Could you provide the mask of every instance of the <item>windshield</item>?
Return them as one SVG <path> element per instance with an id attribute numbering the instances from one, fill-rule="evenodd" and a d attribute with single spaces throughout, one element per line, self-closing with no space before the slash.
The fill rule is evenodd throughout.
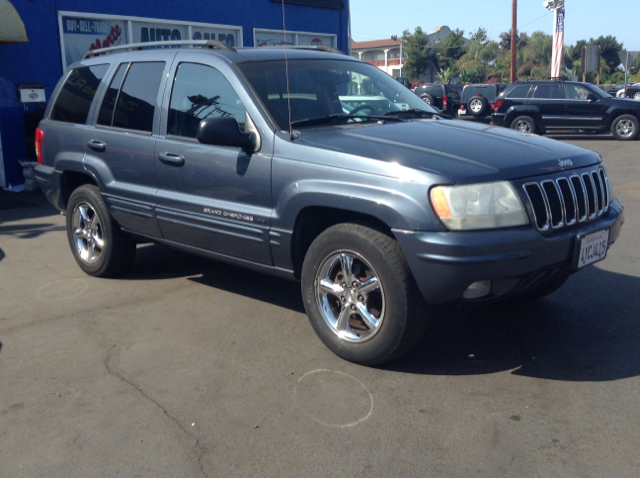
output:
<path id="1" fill-rule="evenodd" d="M 290 98 L 292 122 L 323 118 L 333 115 L 360 115 L 381 116 L 391 112 L 418 110 L 428 113 L 437 113 L 433 109 L 400 83 L 374 66 L 357 61 L 329 59 L 325 60 L 289 60 L 289 94 L 287 94 L 286 69 L 284 60 L 242 63 L 237 65 L 249 82 L 281 130 L 288 130 L 288 101 Z"/>
<path id="2" fill-rule="evenodd" d="M 594 85 L 584 85 L 588 88 L 595 94 L 599 97 L 602 98 L 612 98 L 612 95 L 611 95 L 600 88 Z"/>

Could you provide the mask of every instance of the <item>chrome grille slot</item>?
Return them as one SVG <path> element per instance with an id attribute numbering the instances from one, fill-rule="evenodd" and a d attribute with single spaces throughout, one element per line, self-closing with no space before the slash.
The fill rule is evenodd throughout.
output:
<path id="1" fill-rule="evenodd" d="M 577 222 L 577 213 L 576 208 L 577 206 L 576 197 L 570 182 L 567 178 L 561 178 L 556 181 L 561 193 L 561 198 L 563 201 L 564 215 L 565 225 L 570 226 Z"/>
<path id="2" fill-rule="evenodd" d="M 525 184 L 524 188 L 530 202 L 534 216 L 534 220 L 539 231 L 545 231 L 549 229 L 548 215 L 545 197 L 539 184 L 535 183 Z"/>
<path id="3" fill-rule="evenodd" d="M 576 198 L 578 209 L 578 221 L 582 222 L 586 221 L 588 214 L 588 204 L 585 191 L 584 184 L 580 177 L 576 175 L 571 177 L 570 180 L 576 194 Z"/>
<path id="4" fill-rule="evenodd" d="M 595 190 L 592 178 L 590 174 L 586 173 L 582 175 L 582 177 L 587 195 L 588 205 L 588 218 L 591 219 L 595 218 L 597 211 L 597 202 Z"/>
<path id="5" fill-rule="evenodd" d="M 593 172 L 591 174 L 595 187 L 597 195 L 598 205 L 598 214 L 600 217 L 604 211 L 604 189 L 598 172 Z"/>
<path id="6" fill-rule="evenodd" d="M 564 226 L 563 213 L 563 207 L 558 188 L 554 181 L 549 180 L 542 182 L 542 187 L 547 199 L 551 221 L 552 228 L 556 229 Z"/>
<path id="7" fill-rule="evenodd" d="M 543 232 L 553 229 L 557 229 L 593 220 L 607 212 L 610 199 L 609 183 L 606 174 L 602 168 L 598 168 L 580 175 L 562 176 L 537 182 L 530 182 L 523 185 L 524 190 L 528 199 L 537 229 Z"/>
<path id="8" fill-rule="evenodd" d="M 604 193 L 605 204 L 604 211 L 607 212 L 610 201 L 610 195 L 608 181 L 603 169 L 600 170 L 600 175 L 603 187 Z"/>

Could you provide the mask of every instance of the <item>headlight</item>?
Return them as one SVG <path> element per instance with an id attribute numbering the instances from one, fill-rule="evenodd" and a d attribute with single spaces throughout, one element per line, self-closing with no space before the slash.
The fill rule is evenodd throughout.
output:
<path id="1" fill-rule="evenodd" d="M 496 182 L 462 186 L 439 186 L 431 189 L 430 194 L 431 203 L 437 215 L 447 228 L 451 230 L 477 230 L 509 227 L 525 225 L 530 223 L 522 203 L 510 182 Z"/>

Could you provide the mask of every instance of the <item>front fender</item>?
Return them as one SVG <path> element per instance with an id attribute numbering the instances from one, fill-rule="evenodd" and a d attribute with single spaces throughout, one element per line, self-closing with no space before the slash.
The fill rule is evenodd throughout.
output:
<path id="1" fill-rule="evenodd" d="M 274 202 L 272 220 L 272 227 L 292 231 L 299 213 L 306 207 L 324 207 L 345 210 L 375 217 L 391 228 L 413 230 L 434 231 L 445 230 L 429 204 L 428 193 L 429 187 L 434 184 L 446 184 L 451 182 L 441 177 L 430 178 L 411 169 L 397 165 L 397 171 L 388 169 L 389 164 L 385 164 L 388 172 L 395 172 L 393 176 L 363 172 L 359 169 L 351 169 L 275 157 L 273 161 L 273 186 L 272 195 Z"/>

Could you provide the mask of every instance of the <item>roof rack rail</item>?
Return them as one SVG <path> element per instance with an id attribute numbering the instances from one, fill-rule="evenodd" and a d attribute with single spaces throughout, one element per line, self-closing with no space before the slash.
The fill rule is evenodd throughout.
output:
<path id="1" fill-rule="evenodd" d="M 194 40 L 190 41 L 162 41 L 130 44 L 126 44 L 113 47 L 91 50 L 84 55 L 83 60 L 101 55 L 115 52 L 121 50 L 140 50 L 155 47 L 190 46 L 198 46 L 211 49 L 216 48 L 222 50 L 231 51 L 237 53 L 236 49 L 225 43 L 213 40 Z"/>
<path id="2" fill-rule="evenodd" d="M 279 45 L 275 46 L 269 46 L 265 48 L 280 49 L 305 50 L 315 50 L 328 52 L 343 55 L 348 55 L 345 53 L 337 49 L 330 47 L 322 45 L 317 46 L 313 45 L 306 46 L 304 45 Z"/>

